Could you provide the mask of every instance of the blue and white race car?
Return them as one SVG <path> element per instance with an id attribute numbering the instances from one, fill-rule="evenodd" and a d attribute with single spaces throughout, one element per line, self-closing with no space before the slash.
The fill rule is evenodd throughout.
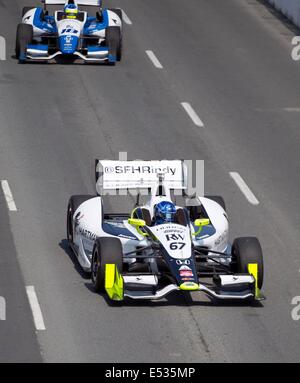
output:
<path id="1" fill-rule="evenodd" d="M 110 9 L 102 8 L 102 0 L 42 0 L 45 7 L 24 7 L 22 15 L 22 22 L 17 26 L 16 47 L 16 56 L 19 62 L 23 63 L 31 61 L 40 61 L 47 62 L 56 61 L 60 58 L 64 60 L 90 62 L 95 63 L 104 62 L 113 64 L 117 61 L 121 61 L 122 51 L 122 9 Z M 94 16 L 89 16 L 87 12 L 79 9 L 80 6 L 86 6 L 97 7 L 97 11 Z M 53 15 L 49 15 L 48 5 L 61 5 L 63 9 L 55 11 Z"/>

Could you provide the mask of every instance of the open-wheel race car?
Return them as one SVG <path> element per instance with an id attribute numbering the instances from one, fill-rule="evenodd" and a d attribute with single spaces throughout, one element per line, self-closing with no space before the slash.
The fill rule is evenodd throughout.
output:
<path id="1" fill-rule="evenodd" d="M 91 274 L 92 281 L 96 292 L 106 292 L 111 300 L 122 300 L 126 298 L 155 300 L 160 299 L 175 291 L 202 291 L 211 297 L 219 299 L 250 300 L 259 300 L 264 299 L 260 291 L 263 283 L 263 258 L 261 246 L 256 237 L 246 237 L 236 238 L 230 245 L 228 233 L 228 220 L 224 201 L 222 197 L 210 196 L 188 196 L 186 192 L 187 170 L 184 161 L 96 161 L 96 178 L 98 195 L 77 195 L 70 198 L 67 211 L 67 233 L 68 241 L 82 268 Z M 107 198 L 114 201 L 126 193 L 135 191 L 136 202 L 131 211 L 126 213 L 111 213 L 106 205 Z"/>
<path id="2" fill-rule="evenodd" d="M 89 63 L 104 63 L 114 64 L 122 58 L 122 10 L 117 8 L 113 9 L 102 8 L 102 0 L 43 0 L 44 8 L 40 7 L 24 7 L 22 13 L 22 22 L 17 26 L 16 45 L 16 58 L 22 63 L 33 61 L 42 62 L 54 62 L 58 60 L 79 61 Z M 97 9 L 94 16 L 90 16 L 87 12 L 80 9 L 80 6 L 90 6 Z M 61 5 L 61 9 L 54 11 L 54 15 L 50 15 L 47 6 Z"/>

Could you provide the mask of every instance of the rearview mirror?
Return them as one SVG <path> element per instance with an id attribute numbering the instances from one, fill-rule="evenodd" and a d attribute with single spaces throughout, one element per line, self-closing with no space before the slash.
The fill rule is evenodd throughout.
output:
<path id="1" fill-rule="evenodd" d="M 197 219 L 194 221 L 194 225 L 198 227 L 208 226 L 210 224 L 210 220 L 205 218 L 203 219 Z"/>
<path id="2" fill-rule="evenodd" d="M 146 222 L 144 220 L 140 219 L 133 218 L 129 218 L 128 221 L 129 224 L 133 226 L 140 227 L 146 226 Z"/>
<path id="3" fill-rule="evenodd" d="M 210 224 L 210 220 L 206 218 L 202 218 L 204 219 L 197 219 L 194 221 L 194 225 L 197 227 L 199 227 L 199 229 L 193 233 L 192 232 L 193 236 L 198 236 L 201 232 L 204 226 L 208 226 Z"/>
<path id="4" fill-rule="evenodd" d="M 146 226 L 146 222 L 142 219 L 130 218 L 128 219 L 128 223 L 136 228 L 137 232 L 143 236 L 147 236 L 148 234 L 141 230 L 140 228 Z"/>

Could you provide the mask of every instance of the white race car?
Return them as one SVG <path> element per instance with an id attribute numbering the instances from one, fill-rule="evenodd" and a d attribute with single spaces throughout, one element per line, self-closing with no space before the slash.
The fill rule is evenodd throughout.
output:
<path id="1" fill-rule="evenodd" d="M 98 195 L 79 195 L 70 197 L 67 213 L 67 236 L 69 244 L 76 255 L 81 266 L 87 272 L 91 272 L 91 277 L 96 291 L 106 292 L 112 300 L 121 300 L 125 298 L 154 300 L 162 298 L 174 291 L 202 291 L 212 297 L 220 299 L 264 299 L 260 292 L 263 282 L 263 261 L 262 250 L 257 237 L 244 237 L 235 239 L 231 246 L 228 241 L 228 220 L 223 198 L 214 196 L 207 197 L 195 196 L 190 198 L 185 195 L 187 170 L 183 161 L 96 161 L 96 180 L 98 187 Z M 129 190 L 136 192 L 136 204 L 130 213 L 110 213 L 105 204 L 106 198 L 117 199 Z M 145 203 L 139 202 L 144 198 Z M 177 205 L 180 198 L 181 204 Z"/>

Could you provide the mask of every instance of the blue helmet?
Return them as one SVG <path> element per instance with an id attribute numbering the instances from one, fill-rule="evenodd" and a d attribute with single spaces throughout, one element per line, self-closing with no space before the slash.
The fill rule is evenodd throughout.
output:
<path id="1" fill-rule="evenodd" d="M 158 203 L 155 207 L 154 217 L 156 225 L 157 224 L 167 223 L 170 222 L 174 222 L 175 219 L 176 209 L 175 205 L 171 202 L 167 201 L 163 201 Z"/>
<path id="2" fill-rule="evenodd" d="M 78 8 L 79 7 L 75 4 L 67 4 L 66 6 L 65 4 L 64 10 L 66 17 L 66 18 L 71 19 L 76 19 L 79 11 Z"/>

